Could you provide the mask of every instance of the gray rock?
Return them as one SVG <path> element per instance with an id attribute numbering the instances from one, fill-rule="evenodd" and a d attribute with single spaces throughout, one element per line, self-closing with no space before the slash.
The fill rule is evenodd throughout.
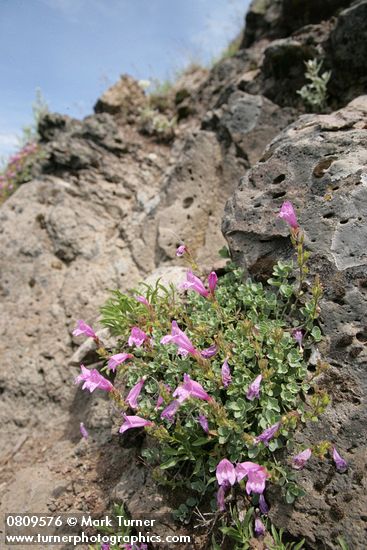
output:
<path id="1" fill-rule="evenodd" d="M 331 115 L 313 115 L 303 116 L 281 133 L 267 148 L 262 159 L 252 169 L 227 204 L 222 228 L 235 260 L 256 277 L 267 278 L 275 261 L 292 257 L 287 225 L 276 216 L 284 200 L 290 200 L 296 208 L 300 224 L 305 234 L 306 245 L 312 254 L 312 274 L 319 273 L 325 290 L 322 302 L 320 323 L 325 337 L 323 353 L 330 361 L 332 368 L 320 382 L 333 397 L 333 402 L 317 425 L 307 429 L 299 435 L 299 441 L 306 446 L 322 439 L 331 440 L 350 464 L 347 474 L 340 474 L 319 462 L 300 476 L 307 494 L 294 508 L 281 504 L 278 496 L 273 496 L 271 516 L 277 525 L 283 527 L 295 536 L 305 537 L 310 548 L 334 548 L 336 537 L 341 533 L 352 548 L 363 548 L 365 539 L 366 517 L 362 511 L 366 506 L 366 486 L 363 474 L 365 460 L 367 373 L 366 325 L 367 305 L 366 297 L 367 269 L 365 212 L 367 207 L 367 185 L 363 175 L 367 162 L 367 137 L 363 126 L 367 113 L 367 95 L 353 101 L 344 109 Z M 346 495 L 352 495 L 357 507 L 351 506 Z"/>

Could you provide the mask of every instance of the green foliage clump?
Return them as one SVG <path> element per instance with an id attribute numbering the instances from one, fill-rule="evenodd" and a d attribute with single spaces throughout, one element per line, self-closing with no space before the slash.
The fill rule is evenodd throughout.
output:
<path id="1" fill-rule="evenodd" d="M 321 74 L 320 73 L 323 62 L 322 60 L 313 59 L 305 62 L 306 70 L 305 76 L 309 83 L 305 85 L 299 90 L 297 92 L 302 98 L 305 104 L 315 112 L 321 112 L 325 109 L 327 101 L 327 86 L 331 76 L 331 71 L 326 71 Z"/>

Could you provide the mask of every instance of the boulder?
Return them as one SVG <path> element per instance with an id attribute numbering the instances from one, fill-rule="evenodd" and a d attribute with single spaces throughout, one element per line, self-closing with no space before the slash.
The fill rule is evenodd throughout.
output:
<path id="1" fill-rule="evenodd" d="M 276 216 L 284 200 L 293 202 L 305 237 L 306 247 L 312 252 L 311 275 L 319 273 L 324 289 L 321 310 L 320 325 L 324 335 L 323 352 L 332 367 L 320 380 L 320 385 L 327 389 L 334 401 L 317 425 L 304 430 L 298 437 L 300 444 L 307 446 L 323 439 L 330 440 L 349 463 L 348 473 L 340 474 L 325 464 L 313 463 L 299 476 L 307 495 L 293 506 L 280 503 L 280 498 L 274 498 L 271 517 L 275 524 L 288 530 L 292 535 L 305 537 L 310 548 L 335 548 L 337 536 L 342 534 L 351 548 L 363 548 L 365 539 L 366 517 L 363 512 L 366 508 L 365 446 L 367 419 L 366 397 L 367 393 L 367 336 L 366 319 L 367 257 L 365 244 L 367 237 L 365 214 L 367 207 L 367 137 L 366 133 L 367 95 L 354 100 L 345 108 L 330 115 L 306 115 L 301 117 L 270 143 L 260 161 L 251 169 L 227 204 L 223 220 L 222 229 L 234 259 L 255 277 L 267 280 L 273 265 L 278 259 L 290 259 L 293 255 L 287 225 Z M 350 497 L 356 505 L 350 506 Z"/>

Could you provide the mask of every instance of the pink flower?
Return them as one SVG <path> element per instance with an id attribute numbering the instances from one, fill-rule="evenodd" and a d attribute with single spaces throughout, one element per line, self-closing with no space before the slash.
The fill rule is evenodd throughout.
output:
<path id="1" fill-rule="evenodd" d="M 268 446 L 268 442 L 272 439 L 280 427 L 280 422 L 277 422 L 277 423 L 273 425 L 265 430 L 258 436 L 254 439 L 256 443 L 263 442 L 265 446 Z"/>
<path id="2" fill-rule="evenodd" d="M 294 469 L 302 469 L 311 456 L 312 452 L 311 449 L 308 448 L 296 455 L 292 458 L 292 465 Z"/>
<path id="3" fill-rule="evenodd" d="M 164 398 L 160 395 L 159 394 L 157 401 L 155 409 L 156 407 L 156 409 L 160 408 L 160 407 L 164 402 Z M 164 384 L 165 387 L 168 393 L 171 393 L 171 388 L 168 384 Z"/>
<path id="4" fill-rule="evenodd" d="M 81 389 L 88 389 L 92 393 L 96 388 L 106 391 L 110 392 L 114 389 L 113 385 L 105 378 L 99 373 L 97 369 L 88 370 L 85 366 L 81 364 L 81 374 L 75 378 L 75 385 L 83 381 L 84 383 Z"/>
<path id="5" fill-rule="evenodd" d="M 232 379 L 231 374 L 230 368 L 228 364 L 227 360 L 225 360 L 222 366 L 221 371 L 221 375 L 223 386 L 226 387 L 230 384 Z"/>
<path id="6" fill-rule="evenodd" d="M 292 203 L 288 201 L 285 201 L 282 206 L 278 216 L 279 217 L 285 221 L 291 228 L 295 229 L 299 227 L 298 224 L 297 219 Z"/>
<path id="7" fill-rule="evenodd" d="M 93 329 L 82 320 L 78 320 L 77 323 L 77 327 L 73 330 L 72 335 L 77 336 L 84 335 L 92 338 L 97 340 L 98 338 L 95 333 Z"/>
<path id="8" fill-rule="evenodd" d="M 138 428 L 154 424 L 152 422 L 144 419 L 144 418 L 137 416 L 131 416 L 123 415 L 124 419 L 124 423 L 120 426 L 119 433 L 123 433 L 128 430 L 134 428 Z"/>
<path id="9" fill-rule="evenodd" d="M 215 272 L 213 271 L 209 274 L 208 279 L 208 284 L 211 294 L 214 294 L 216 286 L 217 286 L 218 278 Z"/>
<path id="10" fill-rule="evenodd" d="M 266 468 L 255 463 L 247 461 L 249 462 L 245 462 L 237 464 L 235 470 L 237 482 L 241 481 L 246 475 L 248 478 L 246 485 L 246 490 L 247 494 L 254 493 L 261 494 L 265 489 L 265 485 L 266 479 L 271 475 L 267 472 Z"/>
<path id="11" fill-rule="evenodd" d="M 133 409 L 137 408 L 138 405 L 137 400 L 139 396 L 146 379 L 146 377 L 143 377 L 138 383 L 134 385 L 132 389 L 129 392 L 125 400 L 129 405 Z"/>
<path id="12" fill-rule="evenodd" d="M 101 547 L 101 550 L 110 550 L 110 545 L 107 543 L 103 543 Z"/>
<path id="13" fill-rule="evenodd" d="M 174 400 L 163 410 L 161 414 L 161 418 L 164 419 L 164 418 L 171 422 L 174 420 L 174 417 L 177 411 L 181 404 L 181 402 L 177 400 Z"/>
<path id="14" fill-rule="evenodd" d="M 128 341 L 129 346 L 132 346 L 141 347 L 143 344 L 148 338 L 147 334 L 138 327 L 137 328 L 136 326 L 131 329 L 131 333 L 129 338 Z"/>
<path id="15" fill-rule="evenodd" d="M 179 402 L 181 403 L 190 397 L 195 398 L 201 399 L 202 400 L 209 401 L 212 399 L 209 395 L 204 389 L 201 384 L 191 379 L 189 375 L 184 374 L 184 383 L 176 388 L 173 394 L 173 397 L 177 397 Z"/>
<path id="16" fill-rule="evenodd" d="M 179 354 L 185 357 L 189 354 L 196 356 L 199 355 L 199 351 L 195 348 L 185 333 L 179 329 L 176 321 L 172 321 L 171 334 L 165 336 L 161 339 L 160 343 L 164 345 L 170 343 L 174 343 L 178 348 L 178 354 Z"/>
<path id="17" fill-rule="evenodd" d="M 222 459 L 218 464 L 216 468 L 216 476 L 218 483 L 220 486 L 228 484 L 234 485 L 236 481 L 236 472 L 234 467 L 232 463 L 227 459 Z"/>
<path id="18" fill-rule="evenodd" d="M 263 523 L 260 518 L 256 518 L 255 521 L 255 529 L 254 527 L 255 534 L 257 537 L 262 536 L 265 534 L 265 527 Z"/>
<path id="19" fill-rule="evenodd" d="M 301 330 L 297 329 L 292 332 L 292 335 L 296 341 L 299 345 L 301 352 L 302 350 L 302 348 L 303 334 Z"/>
<path id="20" fill-rule="evenodd" d="M 333 459 L 335 463 L 337 470 L 342 473 L 346 471 L 348 469 L 348 465 L 346 461 L 342 458 L 334 446 L 333 451 Z"/>
<path id="21" fill-rule="evenodd" d="M 267 515 L 269 511 L 269 508 L 265 499 L 264 495 L 261 493 L 259 497 L 259 505 L 260 511 L 263 515 Z"/>
<path id="22" fill-rule="evenodd" d="M 201 356 L 205 358 L 210 358 L 216 355 L 218 351 L 218 349 L 216 345 L 213 345 L 201 351 Z"/>
<path id="23" fill-rule="evenodd" d="M 114 355 L 109 358 L 107 367 L 111 370 L 114 371 L 116 370 L 116 367 L 124 362 L 128 359 L 133 357 L 133 355 L 132 354 L 124 353 L 120 353 Z"/>
<path id="24" fill-rule="evenodd" d="M 201 280 L 190 271 L 188 271 L 186 275 L 186 281 L 182 283 L 181 282 L 180 288 L 184 289 L 185 290 L 190 290 L 194 291 L 203 296 L 206 297 L 209 295 L 209 291 L 206 289 Z"/>
<path id="25" fill-rule="evenodd" d="M 225 510 L 225 494 L 228 489 L 230 486 L 228 482 L 221 485 L 219 487 L 216 497 L 218 508 L 221 512 Z"/>
<path id="26" fill-rule="evenodd" d="M 209 431 L 208 421 L 205 415 L 200 414 L 198 417 L 198 421 L 205 433 L 208 433 Z"/>
<path id="27" fill-rule="evenodd" d="M 147 306 L 148 307 L 150 307 L 150 305 L 148 301 L 144 296 L 140 295 L 135 295 L 134 298 L 139 302 Z"/>
<path id="28" fill-rule="evenodd" d="M 250 385 L 247 391 L 246 396 L 250 401 L 254 400 L 255 398 L 258 399 L 260 394 L 260 385 L 262 380 L 262 376 L 260 373 Z"/>
<path id="29" fill-rule="evenodd" d="M 177 248 L 176 252 L 176 256 L 179 257 L 183 256 L 187 251 L 187 249 L 185 245 L 181 245 Z"/>
<path id="30" fill-rule="evenodd" d="M 83 422 L 81 422 L 80 425 L 80 432 L 83 438 L 87 439 L 89 436 L 87 429 L 85 427 Z"/>

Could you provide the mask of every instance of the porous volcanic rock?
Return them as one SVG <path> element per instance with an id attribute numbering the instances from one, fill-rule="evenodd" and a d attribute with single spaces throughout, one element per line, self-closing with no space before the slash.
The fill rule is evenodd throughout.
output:
<path id="1" fill-rule="evenodd" d="M 294 505 L 280 504 L 280 499 L 274 499 L 271 514 L 272 520 L 295 536 L 305 537 L 310 548 L 335 549 L 337 535 L 343 535 L 351 548 L 363 548 L 365 541 L 367 493 L 365 440 L 367 421 L 367 333 L 366 320 L 367 256 L 366 252 L 367 230 L 365 219 L 367 204 L 367 95 L 354 100 L 345 108 L 330 115 L 304 115 L 287 128 L 267 146 L 262 159 L 251 169 L 227 204 L 222 227 L 234 259 L 256 278 L 267 279 L 276 260 L 291 258 L 293 253 L 286 224 L 276 216 L 284 200 L 291 200 L 297 211 L 300 225 L 305 234 L 306 247 L 312 252 L 311 274 L 319 273 L 324 287 L 320 323 L 325 339 L 322 350 L 332 367 L 320 380 L 320 385 L 328 390 L 333 401 L 318 424 L 298 435 L 299 441 L 304 447 L 321 440 L 331 440 L 349 463 L 348 473 L 340 474 L 329 464 L 311 461 L 300 477 L 307 494 Z"/>

